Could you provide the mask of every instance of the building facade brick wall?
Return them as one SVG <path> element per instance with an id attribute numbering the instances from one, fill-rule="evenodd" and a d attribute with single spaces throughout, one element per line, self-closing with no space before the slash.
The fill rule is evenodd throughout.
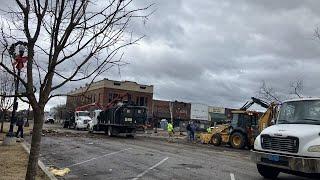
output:
<path id="1" fill-rule="evenodd" d="M 70 92 L 67 97 L 66 106 L 69 111 L 74 111 L 76 107 L 77 107 L 92 103 L 98 103 L 103 106 L 105 106 L 114 99 L 121 95 L 128 94 L 128 97 L 124 97 L 123 99 L 132 101 L 138 105 L 142 106 L 146 106 L 148 111 L 148 117 L 151 118 L 152 116 L 152 109 L 153 89 L 153 85 L 142 85 L 135 82 L 127 81 L 114 81 L 105 79 L 100 81 L 92 83 L 88 89 L 88 85 L 76 89 Z"/>

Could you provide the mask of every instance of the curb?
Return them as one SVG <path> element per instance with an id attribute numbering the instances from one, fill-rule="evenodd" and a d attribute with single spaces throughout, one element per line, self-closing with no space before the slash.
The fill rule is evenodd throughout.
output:
<path id="1" fill-rule="evenodd" d="M 52 173 L 48 171 L 48 169 L 41 160 L 38 160 L 38 165 L 40 168 L 46 175 L 50 180 L 58 180 Z M 29 144 L 25 142 L 22 142 L 21 144 L 24 149 L 25 149 L 28 154 L 30 154 L 30 149 L 28 147 Z"/>

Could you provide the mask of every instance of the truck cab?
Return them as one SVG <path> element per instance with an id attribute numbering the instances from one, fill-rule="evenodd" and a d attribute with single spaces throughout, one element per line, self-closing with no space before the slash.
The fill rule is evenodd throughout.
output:
<path id="1" fill-rule="evenodd" d="M 86 129 L 88 127 L 88 123 L 92 120 L 90 117 L 90 113 L 87 111 L 76 111 L 74 116 L 75 120 L 75 125 L 73 126 L 77 129 Z"/>
<path id="2" fill-rule="evenodd" d="M 96 130 L 96 126 L 98 123 L 98 116 L 101 114 L 99 113 L 103 111 L 101 110 L 94 110 L 93 113 L 92 122 L 91 120 L 88 124 L 88 129 L 90 133 L 91 133 Z"/>
<path id="3" fill-rule="evenodd" d="M 256 163 L 258 171 L 263 177 L 270 179 L 275 179 L 278 175 L 281 172 L 305 176 L 320 177 L 320 98 L 305 98 L 303 99 L 299 99 L 286 101 L 281 104 L 276 122 L 276 124 L 263 130 L 255 140 L 254 144 L 254 148 L 251 152 L 251 160 Z"/>

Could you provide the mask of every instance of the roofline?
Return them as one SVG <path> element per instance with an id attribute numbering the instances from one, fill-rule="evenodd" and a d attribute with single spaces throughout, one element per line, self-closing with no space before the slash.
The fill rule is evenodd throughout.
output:
<path id="1" fill-rule="evenodd" d="M 297 98 L 299 99 L 295 98 L 297 99 L 292 99 L 283 101 L 283 103 L 287 102 L 302 101 L 307 101 L 316 100 L 320 100 L 320 98 L 318 97 L 309 97 L 307 98 Z"/>

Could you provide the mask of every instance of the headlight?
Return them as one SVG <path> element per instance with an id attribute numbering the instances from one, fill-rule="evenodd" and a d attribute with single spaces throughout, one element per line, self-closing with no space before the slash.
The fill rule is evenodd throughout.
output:
<path id="1" fill-rule="evenodd" d="M 316 146 L 311 146 L 308 148 L 308 152 L 320 152 L 320 145 L 314 145 Z"/>
<path id="2" fill-rule="evenodd" d="M 254 147 L 258 147 L 259 145 L 259 141 L 256 139 L 254 142 Z"/>

